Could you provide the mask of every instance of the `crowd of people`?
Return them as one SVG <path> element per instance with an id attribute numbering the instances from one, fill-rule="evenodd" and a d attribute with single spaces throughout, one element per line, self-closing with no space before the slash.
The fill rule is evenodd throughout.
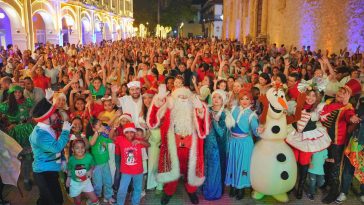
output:
<path id="1" fill-rule="evenodd" d="M 297 163 L 297 179 L 293 193 L 298 200 L 305 194 L 311 200 L 315 200 L 316 189 L 320 187 L 325 193 L 322 203 L 344 202 L 354 177 L 360 182 L 361 195 L 360 200 L 364 203 L 364 99 L 362 90 L 364 81 L 364 59 L 359 47 L 353 54 L 344 49 L 336 54 L 327 50 L 311 50 L 310 46 L 297 47 L 271 44 L 212 39 L 184 39 L 132 38 L 119 41 L 103 41 L 99 44 L 81 45 L 68 44 L 64 46 L 45 44 L 32 51 L 28 50 L 21 51 L 14 44 L 1 49 L 0 60 L 1 89 L 0 96 L 0 128 L 21 145 L 22 149 L 17 158 L 21 161 L 21 186 L 28 192 L 35 183 L 39 189 L 38 205 L 61 205 L 64 201 L 64 195 L 71 197 L 76 205 L 81 204 L 86 197 L 89 204 L 125 204 L 129 192 L 132 205 L 140 204 L 141 198 L 150 193 L 161 194 L 161 204 L 166 205 L 176 191 L 179 178 L 183 176 L 184 186 L 192 203 L 198 205 L 201 194 L 205 200 L 219 200 L 227 189 L 229 196 L 241 200 L 252 186 L 251 176 L 255 170 L 251 165 L 253 151 L 258 143 L 267 136 L 268 109 L 287 116 L 288 133 L 284 133 L 285 143 L 291 148 Z M 279 183 L 290 183 L 290 172 L 281 173 Z M 252 197 L 258 199 L 264 196 L 258 189 L 252 192 Z M 278 162 L 286 162 L 286 155 L 280 153 L 277 157 Z M 274 126 L 268 131 L 277 134 L 282 128 Z M 273 195 L 277 200 L 286 201 L 282 195 Z M 1 194 L 0 202 L 6 204 Z M 265 171 L 274 172 L 274 167 Z M 0 194 L 4 186 L 1 182 Z M 273 103 L 274 96 L 279 100 Z"/>

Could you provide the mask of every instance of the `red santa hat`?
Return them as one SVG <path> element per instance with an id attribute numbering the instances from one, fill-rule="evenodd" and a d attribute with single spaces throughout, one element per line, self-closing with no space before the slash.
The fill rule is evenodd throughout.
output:
<path id="1" fill-rule="evenodd" d="M 152 89 L 148 89 L 150 90 L 145 91 L 143 95 L 143 97 L 147 96 L 151 96 L 152 98 L 156 93 L 156 91 Z"/>
<path id="2" fill-rule="evenodd" d="M 124 125 L 124 129 L 123 132 L 125 134 L 127 132 L 136 132 L 135 124 L 133 123 L 128 123 Z"/>
<path id="3" fill-rule="evenodd" d="M 359 81 L 355 79 L 352 79 L 348 81 L 343 88 L 344 88 L 350 92 L 351 94 L 351 96 L 353 96 L 361 93 L 361 85 Z"/>
<path id="4" fill-rule="evenodd" d="M 119 118 L 120 121 L 121 119 L 125 118 L 131 122 L 132 122 L 132 118 L 131 114 L 127 113 L 123 113 Z"/>

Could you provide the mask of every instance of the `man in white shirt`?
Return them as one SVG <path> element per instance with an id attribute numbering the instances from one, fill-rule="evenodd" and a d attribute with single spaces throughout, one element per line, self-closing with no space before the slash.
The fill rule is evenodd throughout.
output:
<path id="1" fill-rule="evenodd" d="M 132 120 L 136 127 L 140 127 L 139 120 L 139 115 L 141 111 L 143 102 L 142 101 L 140 83 L 139 81 L 132 81 L 127 84 L 129 90 L 129 94 L 119 98 L 117 96 L 118 90 L 119 92 L 120 87 L 116 85 L 112 86 L 112 99 L 115 104 L 120 108 L 122 108 L 123 113 L 130 113 L 132 117 Z"/>

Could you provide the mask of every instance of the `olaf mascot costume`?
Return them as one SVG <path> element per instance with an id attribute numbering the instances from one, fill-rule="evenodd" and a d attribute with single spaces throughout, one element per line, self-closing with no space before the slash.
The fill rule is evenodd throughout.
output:
<path id="1" fill-rule="evenodd" d="M 266 195 L 270 195 L 280 202 L 288 202 L 287 192 L 293 188 L 296 182 L 297 174 L 297 167 L 295 157 L 291 149 L 284 140 L 287 136 L 287 125 L 298 120 L 299 120 L 305 96 L 304 94 L 300 94 L 297 101 L 297 107 L 295 115 L 291 116 L 286 116 L 286 110 L 288 109 L 287 102 L 285 98 L 285 94 L 280 83 L 274 83 L 272 88 L 267 91 L 266 95 L 261 95 L 260 100 L 264 106 L 263 111 L 260 117 L 260 134 L 261 140 L 257 142 L 254 148 L 251 161 L 251 173 L 250 177 L 253 190 L 252 197 L 255 199 L 261 199 Z"/>

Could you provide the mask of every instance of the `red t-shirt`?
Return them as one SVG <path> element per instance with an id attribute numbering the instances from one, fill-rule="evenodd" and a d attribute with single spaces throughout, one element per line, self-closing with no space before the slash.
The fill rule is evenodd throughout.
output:
<path id="1" fill-rule="evenodd" d="M 298 97 L 300 93 L 298 89 L 298 84 L 297 82 L 294 86 L 288 89 L 288 96 L 292 99 L 296 100 Z"/>
<path id="2" fill-rule="evenodd" d="M 50 82 L 50 78 L 47 77 L 42 75 L 43 76 L 34 76 L 33 79 L 34 86 L 39 88 L 43 89 L 44 92 L 46 88 L 47 89 Z"/>
<path id="3" fill-rule="evenodd" d="M 143 168 L 142 151 L 141 151 L 144 146 L 140 144 L 134 145 L 128 140 L 123 136 L 118 136 L 115 141 L 115 153 L 116 155 L 120 155 L 121 160 L 120 165 L 120 172 L 124 174 L 132 174 L 134 175 L 143 173 Z"/>

